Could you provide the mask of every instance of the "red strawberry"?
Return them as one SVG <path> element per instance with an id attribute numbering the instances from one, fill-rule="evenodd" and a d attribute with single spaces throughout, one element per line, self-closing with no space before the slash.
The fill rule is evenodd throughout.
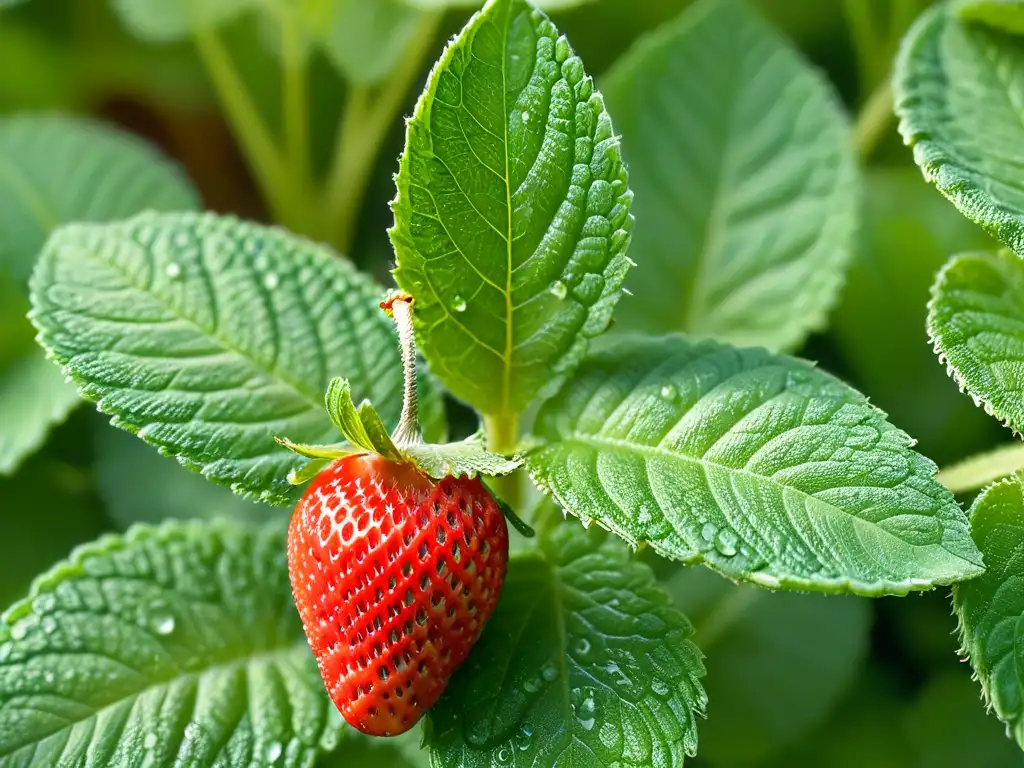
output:
<path id="1" fill-rule="evenodd" d="M 332 699 L 349 724 L 367 734 L 383 736 L 405 733 L 436 702 L 454 671 L 462 664 L 497 604 L 508 562 L 508 530 L 500 506 L 478 478 L 431 478 L 411 463 L 391 460 L 375 453 L 361 453 L 342 457 L 316 476 L 295 510 L 288 536 L 288 559 L 293 592 L 306 633 Z"/>

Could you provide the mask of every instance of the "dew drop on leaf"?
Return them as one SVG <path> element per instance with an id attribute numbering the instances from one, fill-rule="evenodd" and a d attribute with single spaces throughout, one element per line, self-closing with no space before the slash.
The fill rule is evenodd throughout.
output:
<path id="1" fill-rule="evenodd" d="M 732 530 L 724 529 L 717 534 L 715 541 L 715 549 L 722 555 L 726 557 L 733 557 L 737 552 L 738 537 Z"/>
<path id="2" fill-rule="evenodd" d="M 263 279 L 264 286 L 269 290 L 275 290 L 279 285 L 279 278 L 277 274 L 273 272 L 268 272 Z"/>
<path id="3" fill-rule="evenodd" d="M 549 288 L 550 293 L 558 299 L 561 300 L 565 299 L 568 293 L 568 289 L 565 283 L 557 279 Z"/>
<path id="4" fill-rule="evenodd" d="M 529 693 L 535 693 L 540 690 L 541 685 L 541 681 L 536 678 L 528 678 L 523 685 L 524 690 Z"/>
<path id="5" fill-rule="evenodd" d="M 530 120 L 530 114 L 529 112 L 524 110 L 522 113 L 522 120 L 525 124 L 526 123 Z"/>
<path id="6" fill-rule="evenodd" d="M 267 763 L 274 764 L 279 759 L 282 753 L 282 745 L 278 742 L 274 742 L 269 745 L 266 754 Z"/>
<path id="7" fill-rule="evenodd" d="M 651 683 L 651 689 L 656 695 L 663 696 L 667 695 L 669 692 L 669 688 L 666 682 L 658 678 L 654 678 Z"/>
<path id="8" fill-rule="evenodd" d="M 559 677 L 559 673 L 558 668 L 553 664 L 549 663 L 541 669 L 541 677 L 548 682 L 552 682 Z"/>
<path id="9" fill-rule="evenodd" d="M 580 655 L 585 655 L 589 653 L 591 646 L 589 641 L 585 638 L 578 638 L 574 644 L 574 651 Z"/>
<path id="10" fill-rule="evenodd" d="M 456 295 L 452 301 L 452 310 L 460 313 L 465 311 L 467 307 L 467 303 L 465 299 L 460 295 Z"/>
<path id="11" fill-rule="evenodd" d="M 533 732 L 533 727 L 528 724 L 522 724 L 519 730 L 517 738 L 518 747 L 520 751 L 525 751 L 529 749 L 531 743 Z"/>
<path id="12" fill-rule="evenodd" d="M 709 522 L 704 524 L 701 531 L 701 535 L 704 540 L 710 544 L 714 544 L 717 531 L 716 526 L 712 523 Z"/>
<path id="13" fill-rule="evenodd" d="M 666 384 L 661 387 L 660 393 L 662 398 L 669 402 L 675 402 L 679 395 L 677 388 L 672 384 Z"/>
<path id="14" fill-rule="evenodd" d="M 165 275 L 172 280 L 176 280 L 182 277 L 182 267 L 177 262 L 170 262 L 165 269 Z"/>
<path id="15" fill-rule="evenodd" d="M 156 745 L 158 741 L 158 736 L 154 733 L 150 732 L 145 735 L 143 742 L 143 745 L 146 750 L 152 750 Z"/>

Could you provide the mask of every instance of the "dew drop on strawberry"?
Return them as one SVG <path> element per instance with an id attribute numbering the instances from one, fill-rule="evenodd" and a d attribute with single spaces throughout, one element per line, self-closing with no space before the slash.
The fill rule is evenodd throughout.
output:
<path id="1" fill-rule="evenodd" d="M 293 593 L 307 637 L 331 697 L 349 724 L 367 734 L 382 736 L 404 733 L 436 702 L 454 671 L 463 663 L 497 604 L 508 563 L 508 536 L 506 522 L 498 504 L 479 479 L 448 477 L 436 482 L 411 464 L 398 463 L 370 453 L 344 457 L 317 475 L 294 511 L 288 537 L 288 560 Z"/>

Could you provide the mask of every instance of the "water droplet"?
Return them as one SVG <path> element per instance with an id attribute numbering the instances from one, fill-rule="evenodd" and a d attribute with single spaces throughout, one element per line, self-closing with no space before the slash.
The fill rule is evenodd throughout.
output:
<path id="1" fill-rule="evenodd" d="M 558 678 L 559 674 L 558 668 L 553 664 L 547 664 L 541 670 L 541 676 L 546 682 L 551 682 Z"/>
<path id="2" fill-rule="evenodd" d="M 523 123 L 527 123 L 530 119 L 530 114 L 528 111 L 524 110 L 521 115 Z"/>
<path id="3" fill-rule="evenodd" d="M 456 312 L 460 313 L 465 311 L 467 307 L 467 303 L 465 299 L 460 295 L 456 295 L 452 301 L 452 310 Z"/>
<path id="4" fill-rule="evenodd" d="M 568 289 L 565 283 L 559 280 L 552 283 L 549 289 L 550 293 L 558 299 L 561 300 L 565 299 L 568 293 Z"/>
<path id="5" fill-rule="evenodd" d="M 532 726 L 528 724 L 524 724 L 520 727 L 517 738 L 518 747 L 520 751 L 525 751 L 529 749 L 531 743 L 533 732 Z"/>
<path id="6" fill-rule="evenodd" d="M 717 535 L 715 539 L 715 547 L 719 553 L 726 557 L 732 557 L 737 553 L 738 537 L 734 532 L 728 529 L 723 529 Z"/>
<path id="7" fill-rule="evenodd" d="M 278 742 L 274 742 L 269 745 L 266 754 L 267 761 L 272 764 L 276 762 L 280 757 L 282 753 L 282 745 Z"/>
<path id="8" fill-rule="evenodd" d="M 53 672 L 46 672 L 44 675 L 44 680 L 46 684 L 51 685 L 55 682 L 55 676 Z"/>
<path id="9" fill-rule="evenodd" d="M 146 734 L 143 741 L 143 745 L 146 750 L 151 750 L 157 745 L 158 739 L 157 735 L 151 732 Z"/>
<path id="10" fill-rule="evenodd" d="M 501 747 L 498 751 L 497 755 L 497 759 L 499 763 L 505 765 L 509 764 L 512 759 L 512 754 L 510 749 L 506 747 Z"/>
<path id="11" fill-rule="evenodd" d="M 712 523 L 708 522 L 703 525 L 701 532 L 702 538 L 709 543 L 713 543 L 717 532 L 717 527 Z"/>
<path id="12" fill-rule="evenodd" d="M 666 384 L 661 387 L 660 393 L 662 398 L 670 402 L 674 402 L 678 398 L 679 394 L 678 389 L 672 384 Z"/>
<path id="13" fill-rule="evenodd" d="M 573 689 L 571 693 L 571 701 L 574 714 L 581 727 L 586 731 L 590 731 L 594 726 L 596 718 L 596 705 L 592 689 L 587 688 L 583 689 Z"/>
<path id="14" fill-rule="evenodd" d="M 659 678 L 654 678 L 651 684 L 651 688 L 654 693 L 660 696 L 668 695 L 669 689 L 667 683 Z"/>
<path id="15" fill-rule="evenodd" d="M 275 290 L 278 286 L 280 281 L 278 275 L 273 272 L 268 272 L 263 279 L 264 286 L 269 290 Z"/>
<path id="16" fill-rule="evenodd" d="M 28 628 L 27 622 L 21 621 L 11 627 L 10 634 L 14 640 L 21 640 L 25 638 Z"/>
<path id="17" fill-rule="evenodd" d="M 535 693 L 540 690 L 541 685 L 541 681 L 536 678 L 530 678 L 523 683 L 524 690 L 530 693 Z"/>
<path id="18" fill-rule="evenodd" d="M 589 641 L 585 638 L 578 638 L 574 644 L 574 648 L 575 652 L 581 655 L 585 655 L 589 653 L 591 646 Z"/>
<path id="19" fill-rule="evenodd" d="M 165 267 L 165 272 L 168 278 L 175 280 L 179 279 L 182 275 L 182 268 L 177 262 L 171 262 Z"/>
<path id="20" fill-rule="evenodd" d="M 202 734 L 202 730 L 198 724 L 194 722 L 190 722 L 186 727 L 184 731 L 184 735 L 187 740 L 197 740 Z"/>
<path id="21" fill-rule="evenodd" d="M 174 631 L 176 624 L 174 616 L 168 612 L 166 607 L 163 603 L 158 603 L 153 606 L 153 612 L 149 614 L 147 623 L 151 631 L 159 635 L 165 636 L 169 635 Z"/>

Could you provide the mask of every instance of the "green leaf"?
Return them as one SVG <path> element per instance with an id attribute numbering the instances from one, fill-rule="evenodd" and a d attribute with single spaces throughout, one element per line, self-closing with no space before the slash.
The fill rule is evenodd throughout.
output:
<path id="1" fill-rule="evenodd" d="M 278 508 L 255 503 L 232 493 L 228 489 L 211 484 L 195 473 L 160 455 L 157 450 L 132 436 L 101 421 L 95 428 L 93 472 L 97 491 L 110 518 L 123 530 L 138 522 L 155 524 L 167 519 L 208 519 L 223 517 L 243 522 L 257 523 L 286 514 Z"/>
<path id="2" fill-rule="evenodd" d="M 665 584 L 677 607 L 691 619 L 696 630 L 695 641 L 707 658 L 707 688 L 712 717 L 701 728 L 701 758 L 713 765 L 750 765 L 798 739 L 827 718 L 854 679 L 868 650 L 871 613 L 869 602 L 857 598 L 770 592 L 751 585 L 733 585 L 707 569 L 683 568 Z"/>
<path id="3" fill-rule="evenodd" d="M 1024 402 L 1021 398 L 1024 383 L 1024 262 L 1009 252 L 973 253 L 954 256 L 939 273 L 933 287 L 927 323 L 928 331 L 940 360 L 946 363 L 948 372 L 979 406 L 1017 432 L 1024 431 Z"/>
<path id="4" fill-rule="evenodd" d="M 323 757 L 316 764 L 316 768 L 429 768 L 429 751 L 420 748 L 421 733 L 419 727 L 398 736 L 385 738 L 371 737 L 351 728 L 346 728 L 343 742 L 340 748 L 331 754 Z"/>
<path id="5" fill-rule="evenodd" d="M 408 47 L 413 38 L 420 30 L 425 13 L 400 0 L 334 0 L 325 7 L 331 11 L 329 18 L 320 19 L 318 26 L 311 30 L 320 39 L 322 47 L 328 58 L 351 83 L 370 84 L 381 81 L 391 72 Z"/>
<path id="6" fill-rule="evenodd" d="M 511 473 L 522 464 L 522 459 L 518 456 L 510 458 L 486 451 L 480 435 L 475 435 L 465 440 L 456 443 L 436 444 L 420 443 L 406 446 L 402 449 L 416 464 L 419 468 L 434 478 L 441 478 L 449 475 L 473 477 L 479 474 L 487 476 L 501 476 Z"/>
<path id="7" fill-rule="evenodd" d="M 107 765 L 130 766 L 155 765 L 308 765 L 317 753 L 334 748 L 341 722 L 329 700 L 292 603 L 285 553 L 285 530 L 281 524 L 258 530 L 231 525 L 170 523 L 158 528 L 136 527 L 123 537 L 107 537 L 77 550 L 70 559 L 36 581 L 28 598 L 12 607 L 0 625 L 0 766 Z"/>
<path id="8" fill-rule="evenodd" d="M 950 493 L 934 480 L 935 465 L 910 449 L 912 441 L 853 389 L 801 360 L 768 354 L 764 349 L 741 349 L 671 336 L 622 338 L 589 357 L 560 393 L 540 407 L 534 433 L 544 443 L 525 457 L 533 479 L 565 509 L 587 522 L 594 521 L 636 544 L 647 540 L 658 554 L 688 563 L 702 562 L 730 577 L 767 586 L 872 595 L 907 592 L 970 577 L 982 572 L 981 557 L 969 536 L 966 518 Z"/>
<path id="9" fill-rule="evenodd" d="M 1020 0 L 955 0 L 952 7 L 962 18 L 987 24 L 995 28 L 1014 33 L 1024 33 L 1024 2 Z"/>
<path id="10" fill-rule="evenodd" d="M 417 341 L 435 373 L 454 394 L 487 415 L 513 416 L 526 408 L 543 392 L 551 392 L 582 357 L 589 339 L 607 328 L 628 264 L 624 255 L 633 221 L 628 212 L 632 196 L 608 114 L 581 62 L 549 20 L 523 0 L 492 0 L 469 23 L 436 64 L 408 126 L 394 203 L 395 225 L 390 232 L 397 254 L 396 281 L 416 299 Z"/>
<path id="11" fill-rule="evenodd" d="M 956 19 L 942 3 L 925 12 L 905 39 L 894 73 L 894 88 L 900 133 L 914 149 L 914 158 L 928 179 L 964 214 L 1019 254 L 1024 254 L 1024 190 L 1019 171 L 1024 143 L 1024 49 L 1019 38 L 981 25 L 967 24 Z"/>
<path id="12" fill-rule="evenodd" d="M 986 560 L 987 570 L 982 576 L 954 587 L 953 602 L 960 624 L 963 653 L 967 654 L 980 682 L 987 701 L 1020 746 L 1024 750 L 1024 489 L 1018 477 L 991 486 L 977 498 L 970 512 L 971 531 Z"/>
<path id="13" fill-rule="evenodd" d="M 1003 445 L 990 451 L 972 456 L 952 466 L 943 468 L 935 478 L 954 493 L 962 493 L 976 490 L 992 482 L 1024 469 L 1024 444 L 1017 440 L 1014 443 Z"/>
<path id="14" fill-rule="evenodd" d="M 31 328 L 23 318 L 24 284 L 51 229 L 68 221 L 103 221 L 119 219 L 144 209 L 185 210 L 198 207 L 197 195 L 179 170 L 146 144 L 126 134 L 90 121 L 57 116 L 25 116 L 0 119 L 0 282 L 14 284 L 2 291 L 5 312 L 17 305 L 21 318 L 12 313 L 9 322 L 30 337 Z M 0 475 L 14 471 L 23 459 L 41 446 L 53 425 L 62 422 L 79 401 L 77 394 L 35 344 L 28 344 L 0 358 Z"/>
<path id="15" fill-rule="evenodd" d="M 545 766 L 564 765 L 679 766 L 697 747 L 697 716 L 702 715 L 707 700 L 699 680 L 704 672 L 699 649 L 689 640 L 693 630 L 684 616 L 675 610 L 647 567 L 633 560 L 622 541 L 563 523 L 541 536 L 540 552 L 512 559 L 499 605 L 465 665 L 456 673 L 438 704 L 430 711 L 426 732 L 434 766 Z"/>
<path id="16" fill-rule="evenodd" d="M 484 0 L 403 0 L 410 6 L 428 9 L 464 8 L 476 8 L 484 5 Z M 568 9 L 594 2 L 594 0 L 531 0 L 533 5 L 546 11 L 554 11 Z"/>
<path id="17" fill-rule="evenodd" d="M 127 29 L 141 39 L 159 42 L 166 42 L 189 37 L 195 29 L 213 27 L 229 22 L 250 8 L 261 5 L 261 0 L 111 0 L 113 8 Z"/>
<path id="18" fill-rule="evenodd" d="M 639 222 L 630 255 L 639 265 L 626 282 L 636 298 L 624 301 L 616 316 L 624 328 L 650 332 L 685 331 L 689 336 L 778 349 L 798 347 L 810 331 L 823 327 L 854 251 L 859 186 L 848 122 L 828 80 L 809 65 L 792 46 L 743 3 L 705 0 L 640 42 L 618 62 L 603 83 L 609 107 L 623 135 L 623 150 L 637 197 L 634 212 Z"/>
<path id="19" fill-rule="evenodd" d="M 277 229 L 210 215 L 145 215 L 115 225 L 64 227 L 51 237 L 34 277 L 33 316 L 43 343 L 79 384 L 80 391 L 119 426 L 135 433 L 212 481 L 272 503 L 291 504 L 299 494 L 287 481 L 288 473 L 306 462 L 273 441 L 276 434 L 309 444 L 336 442 L 337 432 L 324 407 L 323 394 L 332 378 L 346 374 L 358 392 L 377 402 L 389 423 L 397 422 L 401 404 L 402 372 L 396 332 L 377 305 L 383 290 L 326 249 Z M 428 434 L 443 431 L 443 408 L 439 392 L 421 376 L 422 417 Z"/>

